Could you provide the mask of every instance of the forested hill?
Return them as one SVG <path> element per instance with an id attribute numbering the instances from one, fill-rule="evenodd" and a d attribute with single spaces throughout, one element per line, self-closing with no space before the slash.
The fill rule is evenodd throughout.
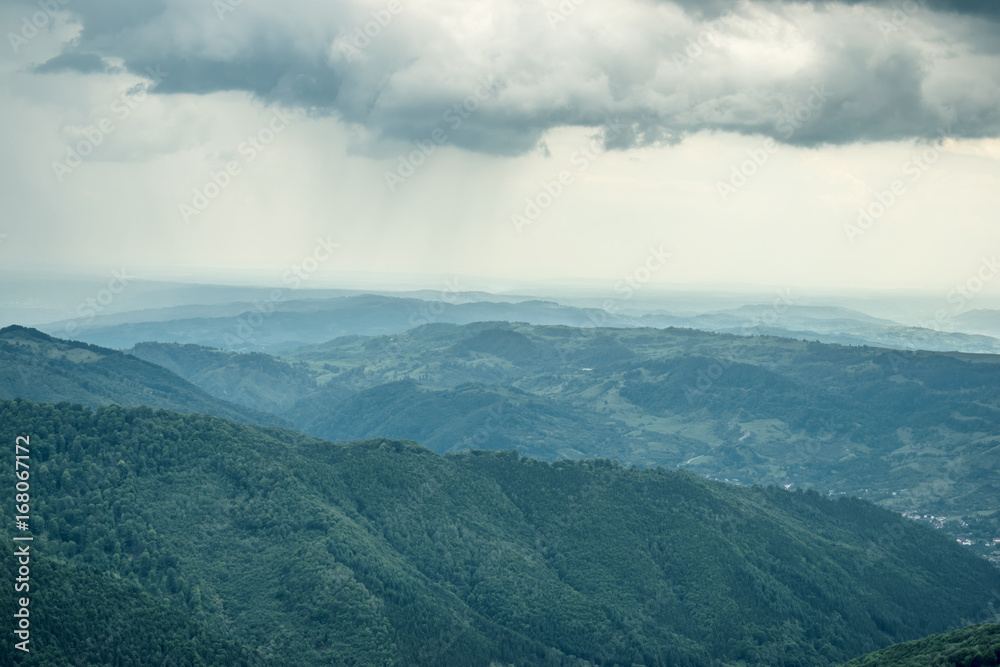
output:
<path id="1" fill-rule="evenodd" d="M 37 330 L 16 325 L 0 329 L 0 398 L 19 398 L 56 403 L 64 401 L 92 406 L 113 403 L 126 406 L 144 405 L 186 412 L 207 413 L 250 423 L 278 425 L 287 423 L 274 415 L 216 398 L 170 371 L 156 365 L 117 351 L 83 343 L 53 338 Z"/>
<path id="2" fill-rule="evenodd" d="M 484 322 L 462 326 L 433 323 L 397 336 L 343 338 L 289 352 L 286 359 L 182 345 L 146 344 L 135 347 L 135 355 L 168 367 L 215 396 L 278 414 L 306 433 L 330 440 L 388 437 L 414 440 L 440 453 L 471 448 L 510 450 L 539 459 L 604 457 L 642 466 L 683 467 L 704 477 L 809 488 L 864 497 L 896 510 L 949 518 L 943 528 L 956 536 L 974 537 L 977 550 L 1000 534 L 1000 355 L 921 352 L 821 344 L 780 338 L 725 335 L 689 330 L 578 328 Z"/>
<path id="3" fill-rule="evenodd" d="M 382 440 L 337 445 L 280 429 L 257 427 L 208 416 L 116 407 L 57 406 L 20 400 L 0 402 L 0 439 L 12 444 L 17 435 L 31 436 L 31 519 L 37 551 L 53 559 L 133 582 L 197 622 L 286 665 L 346 664 L 361 665 L 585 665 L 834 665 L 887 645 L 942 631 L 979 618 L 1000 585 L 1000 572 L 939 534 L 863 501 L 709 482 L 686 472 L 624 468 L 607 461 L 543 463 L 510 452 L 472 452 L 441 456 L 412 443 Z M 73 591 L 51 585 L 38 602 L 92 615 Z M 0 458 L 0 478 L 12 479 L 12 456 Z"/>
<path id="4" fill-rule="evenodd" d="M 22 642 L 21 638 L 4 638 L 4 646 L 0 653 L 0 666 L 39 667 L 66 667 L 72 665 L 110 665 L 154 667 L 176 667 L 180 665 L 201 665 L 207 667 L 278 667 L 279 662 L 265 660 L 255 651 L 232 639 L 226 632 L 201 621 L 191 620 L 182 608 L 159 596 L 151 595 L 132 582 L 68 563 L 57 555 L 53 556 L 32 549 L 29 559 L 28 589 L 14 595 L 7 590 L 0 598 L 0 613 L 6 621 L 20 609 L 14 603 L 23 595 L 29 600 L 29 633 L 26 652 L 13 648 L 14 642 Z M 18 564 L 11 541 L 5 539 L 0 545 L 0 574 L 6 582 L 15 582 Z"/>
<path id="5" fill-rule="evenodd" d="M 974 626 L 917 640 L 896 645 L 851 661 L 842 667 L 995 667 L 1000 665 L 1000 624 L 992 624 Z"/>

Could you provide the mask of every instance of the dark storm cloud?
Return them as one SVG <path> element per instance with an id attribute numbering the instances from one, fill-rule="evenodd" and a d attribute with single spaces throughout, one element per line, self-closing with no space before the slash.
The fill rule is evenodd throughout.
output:
<path id="1" fill-rule="evenodd" d="M 1000 3 L 990 0 L 912 0 L 915 2 L 933 11 L 1000 18 Z M 873 4 L 880 4 L 884 6 L 895 7 L 902 3 L 885 0 L 882 2 Z M 863 4 L 862 0 L 853 0 L 848 4 Z"/>
<path id="2" fill-rule="evenodd" d="M 996 60 L 980 57 L 955 65 L 962 54 L 995 54 L 996 23 L 999 4 L 958 0 L 912 0 L 889 33 L 884 22 L 898 6 L 887 2 L 822 4 L 780 3 L 682 2 L 684 13 L 665 14 L 678 6 L 661 3 L 627 5 L 633 12 L 649 12 L 624 39 L 608 33 L 630 17 L 624 5 L 608 5 L 608 28 L 595 29 L 577 14 L 554 26 L 546 16 L 558 3 L 526 2 L 510 12 L 509 21 L 470 46 L 445 18 L 456 6 L 440 0 L 441 19 L 434 9 L 403 4 L 398 16 L 382 13 L 384 23 L 368 41 L 356 38 L 382 7 L 302 1 L 265 7 L 244 2 L 219 15 L 208 2 L 141 3 L 78 0 L 70 7 L 84 26 L 79 39 L 37 71 L 73 70 L 96 72 L 101 58 L 119 57 L 129 71 L 142 76 L 152 67 L 169 73 L 153 90 L 163 94 L 243 90 L 266 102 L 301 108 L 362 126 L 379 138 L 412 142 L 427 139 L 436 128 L 444 128 L 449 143 L 485 153 L 515 154 L 530 150 L 549 129 L 565 126 L 602 126 L 615 119 L 620 130 L 605 139 L 609 148 L 675 143 L 690 133 L 707 130 L 770 135 L 783 142 L 805 146 L 916 138 L 936 138 L 945 126 L 952 137 L 1000 137 L 1000 79 Z M 929 48 L 913 28 L 941 16 L 970 42 L 949 45 L 950 53 Z M 783 39 L 794 40 L 799 32 L 808 36 L 801 63 L 776 60 L 774 43 Z M 950 84 L 947 67 L 956 67 L 977 86 Z M 475 93 L 489 76 L 503 83 L 485 97 Z M 881 9 L 882 13 L 859 17 L 852 9 Z M 687 58 L 692 42 L 701 38 L 695 57 Z M 806 26 L 779 27 L 797 19 Z"/>
<path id="3" fill-rule="evenodd" d="M 82 53 L 64 52 L 42 64 L 35 67 L 33 71 L 37 73 L 55 73 L 73 71 L 88 74 L 109 71 L 108 67 L 99 55 L 88 53 Z"/>

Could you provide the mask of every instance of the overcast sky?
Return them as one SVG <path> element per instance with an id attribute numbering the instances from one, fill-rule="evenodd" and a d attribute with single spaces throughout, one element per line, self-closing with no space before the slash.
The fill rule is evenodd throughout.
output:
<path id="1" fill-rule="evenodd" d="M 0 2 L 0 139 L 5 152 L 0 170 L 0 260 L 4 269 L 110 271 L 124 268 L 141 278 L 271 274 L 277 283 L 293 264 L 314 266 L 311 285 L 336 285 L 338 273 L 362 271 L 551 280 L 615 281 L 649 266 L 649 280 L 666 283 L 747 283 L 782 286 L 950 287 L 979 273 L 1000 247 L 1000 3 L 953 0 L 830 3 L 597 0 L 389 0 L 325 2 L 314 0 L 40 0 L 36 3 Z"/>

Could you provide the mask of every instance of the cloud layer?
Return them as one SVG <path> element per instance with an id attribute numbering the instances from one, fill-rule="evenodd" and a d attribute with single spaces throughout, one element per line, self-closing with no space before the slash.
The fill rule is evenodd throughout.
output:
<path id="1" fill-rule="evenodd" d="M 807 146 L 950 136 L 969 138 L 1000 137 L 1000 55 L 998 47 L 1000 4 L 965 0 L 910 0 L 898 3 L 652 2 L 645 0 L 486 0 L 482 2 L 382 0 L 372 2 L 296 0 L 280 3 L 180 0 L 133 3 L 122 0 L 74 0 L 64 7 L 82 26 L 78 38 L 36 72 L 75 70 L 90 74 L 121 67 L 140 75 L 155 67 L 169 74 L 153 88 L 158 94 L 244 91 L 266 102 L 336 117 L 379 140 L 414 142 L 429 138 L 437 127 L 446 130 L 448 142 L 477 152 L 516 155 L 533 149 L 548 131 L 565 126 L 598 127 L 616 118 L 624 129 L 605 139 L 611 148 L 674 143 L 693 133 L 708 130 L 769 135 L 784 143 Z M 484 79 L 500 83 L 485 98 L 481 93 Z"/>

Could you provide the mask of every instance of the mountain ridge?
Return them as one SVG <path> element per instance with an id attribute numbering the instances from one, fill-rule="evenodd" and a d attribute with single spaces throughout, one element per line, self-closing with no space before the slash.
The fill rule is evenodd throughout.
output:
<path id="1" fill-rule="evenodd" d="M 861 500 L 829 500 L 816 493 L 720 484 L 680 471 L 630 469 L 606 460 L 545 463 L 507 452 L 472 451 L 443 457 L 413 443 L 379 439 L 346 444 L 200 415 L 108 406 L 95 409 L 0 400 L 0 438 L 31 433 L 35 543 L 39 549 L 132 581 L 211 626 L 232 628 L 234 638 L 287 665 L 350 662 L 355 664 L 528 665 L 638 664 L 655 665 L 834 664 L 889 644 L 946 629 L 983 608 L 1000 582 L 1000 572 L 937 533 Z"/>
<path id="2" fill-rule="evenodd" d="M 268 413 L 219 399 L 163 367 L 121 352 L 81 342 L 59 339 L 32 328 L 13 325 L 0 329 L 0 398 L 22 398 L 79 403 L 91 406 L 112 403 L 128 406 L 149 405 L 156 407 L 211 413 L 259 424 L 287 425 L 287 421 Z"/>

